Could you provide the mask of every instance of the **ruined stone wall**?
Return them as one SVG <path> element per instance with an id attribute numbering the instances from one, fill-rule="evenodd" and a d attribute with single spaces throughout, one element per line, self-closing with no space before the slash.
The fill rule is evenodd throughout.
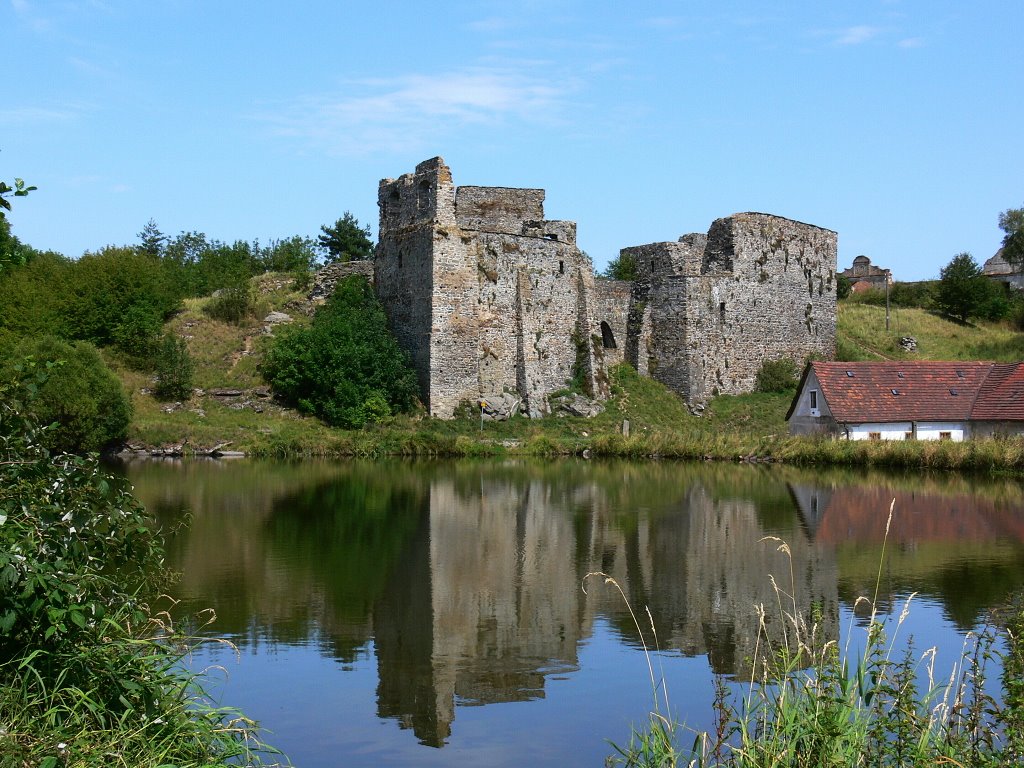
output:
<path id="1" fill-rule="evenodd" d="M 825 229 L 767 214 L 747 213 L 716 221 L 710 230 L 704 264 L 706 275 L 687 279 L 686 339 L 690 372 L 689 400 L 701 402 L 717 394 L 735 394 L 753 391 L 758 370 L 765 360 L 789 358 L 799 364 L 812 355 L 831 360 L 835 353 L 836 309 L 836 233 Z"/>
<path id="2" fill-rule="evenodd" d="M 379 293 L 399 342 L 413 357 L 425 402 L 432 416 L 451 417 L 461 403 L 504 392 L 518 392 L 529 415 L 540 415 L 548 411 L 547 394 L 565 387 L 578 364 L 585 373 L 590 390 L 599 391 L 600 366 L 594 364 L 588 338 L 597 326 L 587 309 L 586 294 L 592 293 L 592 264 L 575 245 L 575 223 L 543 219 L 544 190 L 472 187 L 454 188 L 449 170 L 439 157 L 418 165 L 415 173 L 382 182 L 379 195 L 381 222 L 376 274 Z"/>
<path id="3" fill-rule="evenodd" d="M 572 375 L 577 353 L 574 336 L 580 299 L 576 276 L 581 268 L 589 268 L 589 260 L 571 244 L 534 237 L 502 235 L 481 232 L 473 234 L 471 244 L 478 258 L 479 302 L 479 370 L 481 391 L 486 394 L 509 390 L 518 392 L 531 416 L 547 413 L 546 395 L 565 386 Z"/>
<path id="4" fill-rule="evenodd" d="M 675 242 L 650 244 L 622 250 L 636 260 L 638 272 L 631 299 L 626 359 L 642 373 L 665 383 L 692 404 L 703 402 L 717 394 L 735 394 L 752 391 L 758 371 L 765 360 L 789 358 L 799 363 L 811 355 L 830 360 L 834 355 L 836 313 L 835 294 L 836 233 L 768 214 L 746 213 L 714 221 L 707 236 L 688 235 Z"/>
<path id="5" fill-rule="evenodd" d="M 465 186 L 459 186 L 456 195 L 457 224 L 464 229 L 496 233 L 523 234 L 525 222 L 538 222 L 543 220 L 543 204 L 546 193 L 541 189 L 525 189 Z"/>
<path id="6" fill-rule="evenodd" d="M 316 272 L 313 279 L 313 284 L 307 298 L 314 304 L 323 303 L 333 292 L 338 282 L 350 276 L 355 275 L 366 277 L 372 285 L 374 280 L 374 262 L 369 260 L 359 260 L 346 262 L 336 262 L 325 265 Z"/>
<path id="7" fill-rule="evenodd" d="M 625 356 L 628 337 L 628 317 L 632 287 L 630 282 L 597 277 L 594 281 L 592 311 L 597 327 L 593 335 L 600 335 L 604 359 L 606 366 L 611 366 L 625 361 Z"/>
<path id="8" fill-rule="evenodd" d="M 834 356 L 836 233 L 768 214 L 746 213 L 715 221 L 707 234 L 688 234 L 677 241 L 625 248 L 620 255 L 634 259 L 638 277 L 627 290 L 624 284 L 594 279 L 591 260 L 577 248 L 574 222 L 544 220 L 544 190 L 454 186 L 445 162 L 436 157 L 417 166 L 415 173 L 380 182 L 381 237 L 374 264 L 377 288 L 399 342 L 411 354 L 430 414 L 449 418 L 461 403 L 507 392 L 519 393 L 530 416 L 548 412 L 547 396 L 581 374 L 585 389 L 596 398 L 608 394 L 606 366 L 624 359 L 641 373 L 659 379 L 694 405 L 717 394 L 750 392 L 764 360 L 788 357 L 799 363 L 812 354 L 828 360 Z"/>

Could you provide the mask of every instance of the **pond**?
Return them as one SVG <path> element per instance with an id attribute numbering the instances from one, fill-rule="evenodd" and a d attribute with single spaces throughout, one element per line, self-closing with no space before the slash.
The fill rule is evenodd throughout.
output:
<path id="1" fill-rule="evenodd" d="M 965 633 L 985 622 L 991 609 L 1024 585 L 1024 488 L 1016 481 L 795 470 L 779 466 L 659 463 L 544 462 L 512 460 L 479 462 L 141 462 L 123 468 L 137 494 L 169 532 L 169 564 L 183 575 L 172 591 L 179 617 L 216 613 L 201 632 L 234 644 L 205 643 L 195 654 L 195 668 L 210 668 L 216 701 L 241 708 L 265 727 L 267 739 L 299 766 L 602 766 L 612 741 L 627 742 L 631 723 L 644 724 L 653 699 L 646 658 L 628 606 L 636 612 L 676 718 L 697 729 L 711 728 L 715 674 L 738 681 L 748 677 L 757 637 L 757 604 L 777 619 L 779 599 L 771 581 L 793 596 L 800 611 L 819 616 L 819 632 L 841 642 L 865 623 L 858 597 L 876 595 L 881 612 L 898 616 L 908 596 L 915 594 L 902 635 L 912 634 L 919 649 L 938 645 L 940 671 L 958 658 Z M 613 577 L 624 595 L 600 578 L 584 579 L 596 570 Z M 889 507 L 895 498 L 894 515 L 886 538 Z"/>

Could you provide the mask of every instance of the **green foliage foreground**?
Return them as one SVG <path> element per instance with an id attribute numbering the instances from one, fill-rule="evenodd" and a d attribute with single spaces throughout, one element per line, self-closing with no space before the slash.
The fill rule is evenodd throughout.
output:
<path id="1" fill-rule="evenodd" d="M 253 724 L 237 713 L 208 706 L 196 678 L 182 670 L 189 643 L 163 615 L 153 613 L 147 602 L 166 580 L 161 539 L 138 502 L 99 467 L 96 458 L 50 453 L 24 401 L 28 388 L 0 383 L 0 765 L 60 768 L 75 766 L 166 766 L 251 765 L 260 762 Z M 38 386 L 44 376 L 28 383 Z"/>
<path id="2" fill-rule="evenodd" d="M 647 726 L 634 728 L 628 745 L 612 745 L 618 754 L 608 761 L 637 768 L 674 768 L 682 765 L 705 768 L 758 768 L 765 766 L 800 768 L 856 768 L 872 766 L 991 766 L 1020 765 L 1024 757 L 1024 608 L 1018 603 L 1005 609 L 1000 619 L 1003 629 L 990 625 L 966 638 L 963 651 L 950 674 L 936 669 L 934 650 L 916 656 L 912 639 L 902 640 L 898 635 L 912 607 L 909 597 L 894 625 L 889 626 L 875 614 L 875 599 L 858 599 L 871 610 L 863 636 L 864 651 L 850 649 L 851 627 L 845 649 L 818 636 L 818 624 L 798 610 L 794 583 L 788 590 L 775 585 L 778 600 L 775 619 L 760 605 L 753 673 L 748 683 L 730 686 L 722 676 L 716 680 L 715 731 L 690 733 L 673 718 L 666 689 L 651 676 L 654 703 Z M 987 667 L 998 658 L 1002 661 L 1002 691 L 998 701 L 986 689 Z M 775 539 L 775 544 L 788 553 L 787 545 Z M 603 574 L 599 575 L 618 589 L 618 584 Z"/>

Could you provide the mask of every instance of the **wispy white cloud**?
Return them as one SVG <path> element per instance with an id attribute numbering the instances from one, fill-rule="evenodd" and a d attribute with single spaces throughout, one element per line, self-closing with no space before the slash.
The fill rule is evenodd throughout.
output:
<path id="1" fill-rule="evenodd" d="M 307 140 L 330 151 L 346 154 L 360 154 L 421 148 L 471 125 L 496 125 L 509 121 L 524 123 L 548 123 L 561 119 L 566 111 L 569 95 L 577 87 L 570 81 L 556 81 L 524 69 L 477 67 L 437 74 L 412 74 L 394 78 L 367 79 L 347 84 L 354 93 L 308 95 L 283 104 L 266 105 L 256 118 L 270 125 L 276 134 Z"/>
<path id="2" fill-rule="evenodd" d="M 489 18 L 476 20 L 469 22 L 465 25 L 468 29 L 479 32 L 490 33 L 504 32 L 519 25 L 511 19 L 503 17 L 491 17 Z"/>
<path id="3" fill-rule="evenodd" d="M 923 47 L 925 43 L 924 39 L 919 37 L 904 38 L 898 42 L 898 46 L 902 48 L 914 48 Z"/>
<path id="4" fill-rule="evenodd" d="M 75 119 L 82 110 L 78 107 L 68 108 L 18 107 L 7 109 L 0 109 L 0 124 L 9 126 L 65 122 Z"/>
<path id="5" fill-rule="evenodd" d="M 862 44 L 876 37 L 881 31 L 879 28 L 865 25 L 860 25 L 849 27 L 840 31 L 834 42 L 838 45 L 857 45 Z"/>
<path id="6" fill-rule="evenodd" d="M 11 6 L 19 20 L 34 32 L 41 33 L 47 32 L 52 28 L 52 23 L 50 19 L 45 17 L 27 0 L 11 0 Z"/>

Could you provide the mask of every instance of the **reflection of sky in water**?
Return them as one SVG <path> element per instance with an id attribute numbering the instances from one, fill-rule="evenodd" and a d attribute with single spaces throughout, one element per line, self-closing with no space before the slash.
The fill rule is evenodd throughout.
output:
<path id="1" fill-rule="evenodd" d="M 494 766 L 527 765 L 601 766 L 610 749 L 607 738 L 627 742 L 630 722 L 643 722 L 652 703 L 648 668 L 642 653 L 622 645 L 618 634 L 604 619 L 596 620 L 593 634 L 579 646 L 579 670 L 546 676 L 543 697 L 526 702 L 497 703 L 484 706 L 458 705 L 449 743 L 440 750 L 420 745 L 410 729 L 401 729 L 397 720 L 376 717 L 378 674 L 373 645 L 363 648 L 354 663 L 341 664 L 325 654 L 315 636 L 306 645 L 264 642 L 241 650 L 240 657 L 224 646 L 207 645 L 194 656 L 194 670 L 218 664 L 228 671 L 211 670 L 211 693 L 219 705 L 244 704 L 245 712 L 273 731 L 266 734 L 267 741 L 285 752 L 297 767 L 314 768 L 333 766 Z M 651 655 L 656 675 L 664 673 L 672 706 L 679 719 L 694 727 L 709 727 L 713 689 L 706 659 L 669 652 Z"/>
<path id="2" fill-rule="evenodd" d="M 330 648 L 314 635 L 306 644 L 286 644 L 265 640 L 242 649 L 239 656 L 224 646 L 208 645 L 194 657 L 194 669 L 220 664 L 227 672 L 211 671 L 211 690 L 218 704 L 244 706 L 246 713 L 268 727 L 267 741 L 285 752 L 300 768 L 336 766 L 506 766 L 511 765 L 600 766 L 611 749 L 606 740 L 628 741 L 630 723 L 644 723 L 652 701 L 647 664 L 641 651 L 623 644 L 620 633 L 603 618 L 596 619 L 593 633 L 579 644 L 579 669 L 547 675 L 541 699 L 474 706 L 458 702 L 449 742 L 441 749 L 421 745 L 410 728 L 402 729 L 398 720 L 377 717 L 378 670 L 373 643 L 360 649 L 354 662 L 341 663 L 330 656 Z M 687 657 L 674 651 L 651 654 L 656 678 L 666 681 L 671 708 L 677 719 L 692 729 L 712 729 L 713 682 L 706 657 Z M 941 604 L 916 598 L 898 636 L 901 640 L 914 635 L 918 659 L 926 649 L 920 637 L 940 647 L 935 667 L 937 681 L 948 679 L 964 636 L 944 616 Z M 862 652 L 865 632 L 845 606 L 841 612 L 842 644 L 849 644 L 852 659 Z M 988 684 L 990 694 L 998 691 L 998 668 L 992 667 Z M 741 695 L 748 689 L 745 681 L 734 681 L 729 687 Z M 903 643 L 897 642 L 896 658 L 902 656 Z M 693 742 L 689 733 L 680 742 L 686 746 Z M 899 610 L 893 612 L 890 624 L 898 618 Z"/>

